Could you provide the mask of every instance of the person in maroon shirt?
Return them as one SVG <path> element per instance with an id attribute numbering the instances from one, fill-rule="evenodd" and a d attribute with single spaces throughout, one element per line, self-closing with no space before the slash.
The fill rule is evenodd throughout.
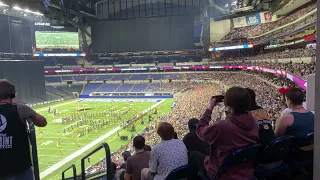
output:
<path id="1" fill-rule="evenodd" d="M 199 121 L 198 119 L 194 118 L 193 118 L 188 121 L 188 127 L 190 132 L 185 135 L 183 139 L 183 141 L 186 146 L 188 151 L 195 151 L 199 152 L 203 154 L 207 154 L 207 149 L 209 148 L 209 144 L 208 143 L 201 140 L 199 138 L 196 133 L 196 126 Z"/>
<path id="2" fill-rule="evenodd" d="M 250 105 L 250 95 L 246 89 L 239 87 L 231 87 L 226 93 L 224 103 L 227 108 L 229 113 L 225 120 L 216 121 L 210 125 L 211 115 L 214 108 L 217 103 L 214 97 L 212 98 L 209 106 L 206 110 L 197 126 L 197 134 L 200 139 L 210 144 L 210 155 L 206 156 L 198 152 L 189 152 L 189 173 L 188 180 L 198 180 L 198 172 L 200 171 L 207 175 L 210 179 L 214 178 L 219 168 L 222 164 L 224 160 L 233 150 L 250 144 L 254 144 L 258 142 L 259 126 L 257 122 L 248 110 Z M 254 166 L 253 162 L 248 162 L 238 166 L 229 168 L 220 176 L 219 180 L 251 180 L 254 175 Z"/>

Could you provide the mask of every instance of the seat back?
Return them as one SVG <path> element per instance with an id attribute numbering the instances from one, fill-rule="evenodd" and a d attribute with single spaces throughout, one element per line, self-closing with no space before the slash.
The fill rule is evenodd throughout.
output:
<path id="1" fill-rule="evenodd" d="M 304 137 L 300 139 L 299 138 L 299 143 L 297 145 L 300 150 L 305 151 L 311 151 L 313 150 L 314 140 L 314 132 L 310 132 L 312 133 L 309 133 Z"/>
<path id="2" fill-rule="evenodd" d="M 222 164 L 219 168 L 214 180 L 217 180 L 220 176 L 226 169 L 230 167 L 239 165 L 246 162 L 255 161 L 256 159 L 256 157 L 259 151 L 262 147 L 262 145 L 258 144 L 254 144 L 252 145 L 248 145 L 238 149 L 236 149 L 226 158 L 225 159 Z"/>
<path id="3" fill-rule="evenodd" d="M 293 136 L 284 136 L 276 139 L 271 142 L 270 143 L 264 150 L 259 153 L 259 158 L 257 163 L 260 164 L 265 164 L 277 162 L 281 161 L 287 157 L 290 152 L 292 152 L 293 148 L 293 143 L 295 142 L 296 138 Z"/>
<path id="4" fill-rule="evenodd" d="M 186 165 L 182 166 L 178 168 L 177 168 L 172 171 L 171 172 L 166 179 L 167 180 L 177 180 L 182 179 L 187 177 L 188 171 L 188 167 L 189 166 Z"/>

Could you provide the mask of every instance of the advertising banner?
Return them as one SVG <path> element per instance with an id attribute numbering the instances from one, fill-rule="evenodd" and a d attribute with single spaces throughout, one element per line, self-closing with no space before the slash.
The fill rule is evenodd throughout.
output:
<path id="1" fill-rule="evenodd" d="M 246 16 L 246 20 L 247 26 L 248 26 L 254 25 L 261 24 L 261 21 L 260 14 L 254 14 Z"/>
<path id="2" fill-rule="evenodd" d="M 272 20 L 272 14 L 268 13 L 264 13 L 264 18 L 265 22 L 271 22 Z"/>
<path id="3" fill-rule="evenodd" d="M 236 28 L 243 27 L 247 26 L 246 18 L 244 16 L 242 17 L 238 17 L 233 19 L 234 27 Z"/>

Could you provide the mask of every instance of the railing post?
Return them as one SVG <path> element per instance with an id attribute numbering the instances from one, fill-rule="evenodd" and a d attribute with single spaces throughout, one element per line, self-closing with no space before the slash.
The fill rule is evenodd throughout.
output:
<path id="1" fill-rule="evenodd" d="M 102 144 L 87 155 L 82 158 L 81 161 L 81 179 L 84 180 L 85 180 L 86 173 L 85 172 L 85 159 L 86 159 L 97 152 L 98 151 L 103 148 L 104 148 L 106 156 L 106 157 L 107 179 L 112 179 L 111 168 L 111 158 L 109 145 L 106 143 L 102 143 Z"/>
<path id="2" fill-rule="evenodd" d="M 73 163 L 72 165 L 62 172 L 62 180 L 66 179 L 65 178 L 65 172 L 72 168 L 73 174 L 73 180 L 76 180 L 77 179 L 76 168 L 76 167 Z"/>
<path id="3" fill-rule="evenodd" d="M 36 138 L 35 127 L 31 120 L 27 120 L 28 129 L 29 139 L 31 144 L 32 150 L 32 160 L 34 176 L 35 180 L 40 180 L 39 169 L 38 158 L 37 147 Z"/>

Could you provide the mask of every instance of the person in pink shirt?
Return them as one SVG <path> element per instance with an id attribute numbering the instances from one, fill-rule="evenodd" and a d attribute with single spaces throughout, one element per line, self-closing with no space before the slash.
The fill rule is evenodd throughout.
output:
<path id="1" fill-rule="evenodd" d="M 201 140 L 207 142 L 210 146 L 210 153 L 208 157 L 198 152 L 189 152 L 189 173 L 188 180 L 195 180 L 199 179 L 198 174 L 199 171 L 204 172 L 210 179 L 214 178 L 219 168 L 222 164 L 225 158 L 235 149 L 251 144 L 255 144 L 258 142 L 259 128 L 258 122 L 254 118 L 248 110 L 250 106 L 250 95 L 246 89 L 239 87 L 232 87 L 227 91 L 224 99 L 224 103 L 229 112 L 225 120 L 215 121 L 211 124 L 211 115 L 213 110 L 217 104 L 215 98 L 211 99 L 209 107 L 205 111 L 200 121 L 197 125 L 197 134 Z M 218 180 L 251 180 L 254 175 L 254 166 L 253 162 L 247 162 L 239 166 L 228 168 L 221 176 Z"/>

